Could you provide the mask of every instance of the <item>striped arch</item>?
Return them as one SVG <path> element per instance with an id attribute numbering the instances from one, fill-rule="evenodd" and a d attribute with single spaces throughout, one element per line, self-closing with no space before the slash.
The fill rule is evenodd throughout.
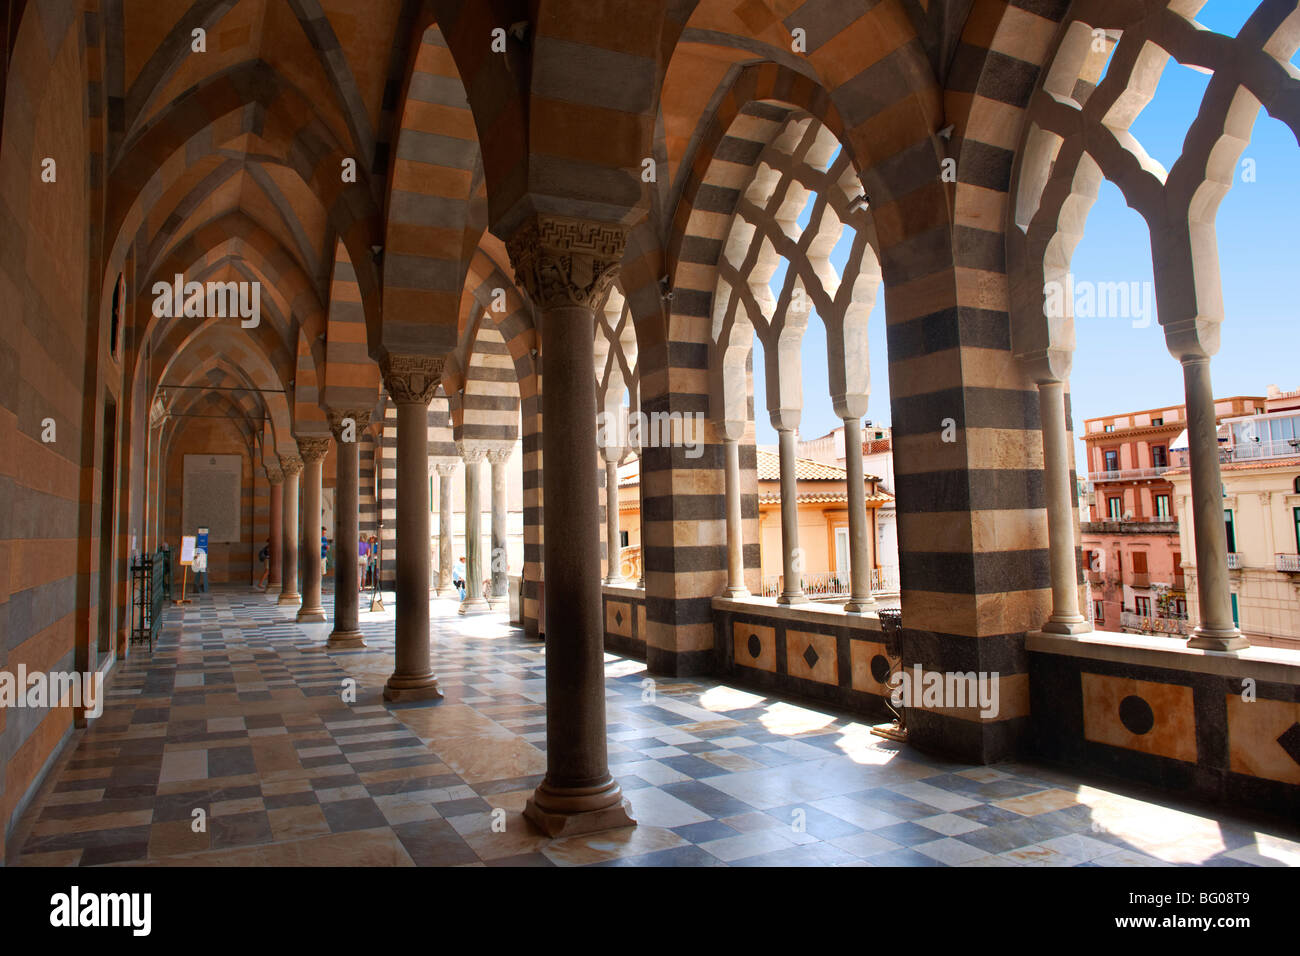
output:
<path id="1" fill-rule="evenodd" d="M 473 327 L 467 356 L 459 361 L 465 363 L 463 369 L 454 379 L 450 377 L 443 383 L 448 396 L 454 438 L 457 442 L 480 441 L 511 444 L 519 435 L 520 392 L 513 363 L 501 333 L 483 313 Z"/>
<path id="2" fill-rule="evenodd" d="M 293 434 L 298 437 L 307 436 L 326 437 L 330 435 L 328 419 L 322 404 L 321 395 L 324 364 L 318 366 L 313 357 L 314 348 L 325 346 L 323 338 L 317 342 L 310 342 L 307 329 L 300 329 L 297 338 L 298 347 L 296 367 L 292 393 L 293 399 Z"/>
<path id="3" fill-rule="evenodd" d="M 337 242 L 329 299 L 329 313 L 325 344 L 324 387 L 321 394 L 321 405 L 328 410 L 374 410 L 378 402 L 380 383 L 379 368 L 370 358 L 366 349 L 365 318 L 354 270 L 343 242 Z"/>
<path id="4" fill-rule="evenodd" d="M 458 305 L 468 262 L 486 225 L 482 197 L 482 165 L 475 126 L 455 62 L 437 25 L 429 22 L 420 36 L 407 78 L 389 179 L 383 257 L 384 317 L 384 348 L 435 355 L 448 355 L 457 345 Z"/>

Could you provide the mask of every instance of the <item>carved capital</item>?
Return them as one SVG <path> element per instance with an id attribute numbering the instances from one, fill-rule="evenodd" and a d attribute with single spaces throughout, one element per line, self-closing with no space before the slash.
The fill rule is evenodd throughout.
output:
<path id="1" fill-rule="evenodd" d="M 330 439 L 325 437 L 297 436 L 296 440 L 303 462 L 310 463 L 320 461 L 326 457 L 330 446 Z"/>
<path id="2" fill-rule="evenodd" d="M 396 404 L 408 404 L 419 403 L 428 406 L 441 381 L 445 359 L 438 357 L 388 353 L 380 363 L 381 374 L 386 388 Z"/>
<path id="3" fill-rule="evenodd" d="M 455 461 L 441 461 L 435 463 L 434 467 L 438 475 L 442 477 L 450 477 L 455 473 L 459 466 L 459 462 Z"/>
<path id="4" fill-rule="evenodd" d="M 521 225 L 507 243 L 507 251 L 515 270 L 516 280 L 540 310 L 578 305 L 593 309 L 599 306 L 618 272 L 625 248 L 627 228 L 621 224 L 597 222 L 540 214 L 532 217 Z"/>
<path id="5" fill-rule="evenodd" d="M 275 465 L 265 465 L 264 467 L 269 483 L 273 485 L 277 485 L 282 483 L 284 479 L 284 474 L 281 468 Z"/>
<path id="6" fill-rule="evenodd" d="M 479 464 L 487 458 L 489 453 L 487 448 L 471 446 L 469 447 L 460 447 L 459 450 L 463 461 L 468 465 L 472 465 Z"/>
<path id="7" fill-rule="evenodd" d="M 286 477 L 299 475 L 303 470 L 303 460 L 297 456 L 279 456 L 281 470 Z"/>
<path id="8" fill-rule="evenodd" d="M 358 410 L 345 409 L 327 411 L 331 432 L 337 441 L 343 441 L 343 432 L 346 421 L 351 420 L 353 424 L 353 440 L 358 441 L 370 422 L 370 410 Z"/>
<path id="9" fill-rule="evenodd" d="M 496 465 L 505 464 L 509 459 L 513 451 L 513 445 L 488 450 L 488 458 L 491 464 Z"/>

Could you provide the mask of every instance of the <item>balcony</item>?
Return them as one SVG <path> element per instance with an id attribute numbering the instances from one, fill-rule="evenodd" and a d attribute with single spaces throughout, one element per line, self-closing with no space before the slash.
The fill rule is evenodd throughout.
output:
<path id="1" fill-rule="evenodd" d="M 1187 636 L 1187 620 L 1173 617 L 1156 617 L 1123 610 L 1121 614 L 1121 627 L 1126 631 L 1145 634 L 1165 634 L 1173 636 Z"/>
<path id="2" fill-rule="evenodd" d="M 1244 565 L 1244 553 L 1230 552 L 1227 555 L 1227 566 L 1229 570 L 1240 570 Z"/>
<path id="3" fill-rule="evenodd" d="M 1168 465 L 1133 469 L 1107 470 L 1089 476 L 1085 483 L 1085 489 L 1091 492 L 1096 485 L 1136 480 L 1159 478 L 1170 469 Z"/>
<path id="4" fill-rule="evenodd" d="M 1220 450 L 1221 462 L 1230 463 L 1265 460 L 1270 459 L 1300 457 L 1300 439 L 1259 442 L 1239 442 L 1231 447 Z"/>
<path id="5" fill-rule="evenodd" d="M 1300 554 L 1276 554 L 1276 570 L 1280 572 L 1291 573 L 1300 573 Z"/>
<path id="6" fill-rule="evenodd" d="M 1152 518 L 1137 520 L 1106 519 L 1106 520 L 1081 522 L 1081 533 L 1088 534 L 1179 534 L 1178 520 L 1171 518 Z"/>

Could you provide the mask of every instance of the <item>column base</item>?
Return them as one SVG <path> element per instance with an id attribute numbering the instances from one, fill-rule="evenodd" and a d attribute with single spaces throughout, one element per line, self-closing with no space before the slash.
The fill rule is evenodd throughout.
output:
<path id="1" fill-rule="evenodd" d="M 434 592 L 438 598 L 454 598 L 459 601 L 459 593 L 455 587 L 449 585 L 447 586 L 438 586 Z"/>
<path id="2" fill-rule="evenodd" d="M 850 599 L 844 606 L 844 610 L 848 613 L 858 613 L 856 614 L 868 613 L 878 608 L 878 603 L 872 596 L 865 599 Z"/>
<path id="3" fill-rule="evenodd" d="M 277 603 L 281 605 L 294 604 L 301 604 L 301 595 L 295 592 L 286 592 L 282 591 L 278 598 Z"/>
<path id="4" fill-rule="evenodd" d="M 783 593 L 777 599 L 777 603 L 781 605 L 790 605 L 807 603 L 809 599 L 805 593 L 801 592 L 795 592 L 791 593 Z"/>
<path id="5" fill-rule="evenodd" d="M 328 619 L 323 607 L 315 608 L 309 608 L 305 606 L 298 611 L 296 617 L 296 621 L 300 623 L 325 623 Z"/>
<path id="6" fill-rule="evenodd" d="M 1077 620 L 1059 620 L 1050 618 L 1041 626 L 1040 630 L 1045 633 L 1072 635 L 1090 633 L 1094 630 L 1091 623 L 1081 617 Z"/>
<path id="7" fill-rule="evenodd" d="M 388 679 L 383 690 L 383 700 L 404 703 L 421 701 L 438 700 L 443 698 L 436 679 L 432 674 L 419 677 L 401 676 L 394 674 Z"/>
<path id="8" fill-rule="evenodd" d="M 751 592 L 745 587 L 728 587 L 724 589 L 723 596 L 729 598 L 743 598 L 751 596 Z"/>
<path id="9" fill-rule="evenodd" d="M 1245 648 L 1250 646 L 1249 642 L 1236 627 L 1229 630 L 1211 629 L 1199 625 L 1188 640 L 1187 647 L 1217 651 L 1231 651 Z"/>
<path id="10" fill-rule="evenodd" d="M 341 630 L 336 628 L 329 636 L 327 640 L 327 649 L 332 650 L 354 649 L 366 647 L 364 636 L 360 630 L 354 629 L 347 629 Z"/>
<path id="11" fill-rule="evenodd" d="M 625 586 L 627 582 L 622 576 L 614 577 L 607 577 L 602 580 L 602 585 L 609 586 Z"/>
<path id="12" fill-rule="evenodd" d="M 459 606 L 458 613 L 463 616 L 469 616 L 481 614 L 491 613 L 492 609 L 487 600 L 481 597 L 464 600 Z"/>
<path id="13" fill-rule="evenodd" d="M 624 798 L 617 782 L 611 779 L 609 783 L 593 788 L 551 788 L 544 780 L 528 800 L 523 814 L 534 826 L 552 838 L 563 837 L 637 825 L 629 801 Z"/>

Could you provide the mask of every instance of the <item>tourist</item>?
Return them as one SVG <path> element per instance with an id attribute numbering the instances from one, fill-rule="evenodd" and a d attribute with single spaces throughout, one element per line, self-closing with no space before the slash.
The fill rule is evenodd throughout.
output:
<path id="1" fill-rule="evenodd" d="M 269 583 L 271 539 L 269 537 L 257 556 L 263 565 L 262 573 L 257 584 L 258 589 L 265 591 Z"/>

